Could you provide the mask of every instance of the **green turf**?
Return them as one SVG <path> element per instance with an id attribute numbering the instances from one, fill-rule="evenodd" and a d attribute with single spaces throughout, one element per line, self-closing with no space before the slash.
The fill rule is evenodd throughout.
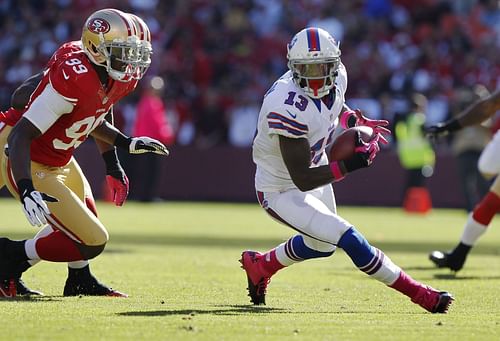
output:
<path id="1" fill-rule="evenodd" d="M 147 205 L 128 202 L 122 209 L 105 203 L 98 203 L 101 219 L 109 230 L 111 239 L 104 253 L 91 263 L 94 273 L 104 282 L 131 295 L 128 299 L 106 298 L 65 298 L 61 296 L 66 274 L 65 264 L 42 263 L 27 272 L 23 277 L 31 287 L 44 291 L 45 297 L 28 300 L 1 300 L 1 340 L 317 340 L 496 340 L 500 334 L 500 299 L 496 296 L 500 285 L 500 223 L 496 220 L 470 256 L 465 268 L 454 278 L 449 271 L 432 268 L 426 254 L 431 250 L 452 248 L 461 234 L 467 214 L 458 210 L 435 210 L 427 216 L 408 215 L 397 209 L 339 207 L 339 213 L 358 227 L 373 244 L 381 249 L 415 278 L 438 288 L 449 290 L 457 297 L 448 315 L 433 315 L 412 304 L 409 299 L 386 287 L 357 270 L 342 251 L 327 259 L 309 261 L 284 270 L 273 278 L 265 307 L 253 308 L 246 296 L 246 279 L 237 261 L 243 249 L 265 250 L 288 238 L 293 231 L 274 222 L 255 204 L 160 203 Z M 0 231 L 11 238 L 25 238 L 37 232 L 26 221 L 18 204 L 12 200 L 2 199 L 0 203 Z"/>

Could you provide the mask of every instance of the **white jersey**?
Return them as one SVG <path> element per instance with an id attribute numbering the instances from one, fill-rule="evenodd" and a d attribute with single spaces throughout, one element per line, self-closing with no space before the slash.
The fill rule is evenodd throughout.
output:
<path id="1" fill-rule="evenodd" d="M 335 87 L 331 91 L 331 102 L 328 106 L 321 100 L 308 97 L 293 81 L 291 70 L 286 73 L 274 83 L 265 95 L 258 119 L 257 134 L 253 143 L 253 159 L 257 167 L 255 179 L 256 190 L 263 192 L 280 192 L 297 188 L 294 184 L 285 165 L 280 151 L 278 134 L 291 138 L 306 138 L 311 146 L 311 167 L 328 164 L 328 160 L 325 151 L 326 147 L 332 142 L 332 135 L 338 124 L 338 117 L 342 111 L 345 100 L 345 94 L 347 86 L 347 75 L 345 67 L 340 63 L 338 75 L 335 82 Z"/>

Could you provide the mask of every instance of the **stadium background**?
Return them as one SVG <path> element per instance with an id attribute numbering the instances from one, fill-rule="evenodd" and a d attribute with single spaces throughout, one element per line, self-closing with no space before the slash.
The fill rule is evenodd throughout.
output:
<path id="1" fill-rule="evenodd" d="M 406 112 L 408 95 L 415 91 L 426 95 L 429 101 L 427 113 L 428 123 L 440 122 L 456 111 L 464 90 L 481 83 L 491 91 L 498 87 L 500 79 L 500 12 L 497 0 L 418 1 L 400 0 L 330 1 L 245 0 L 183 1 L 134 0 L 122 1 L 63 0 L 35 1 L 1 0 L 0 8 L 0 109 L 7 109 L 12 92 L 23 80 L 42 69 L 44 64 L 62 42 L 79 39 L 82 24 L 87 16 L 98 8 L 113 7 L 139 15 L 148 23 L 153 35 L 154 57 L 147 77 L 158 75 L 165 80 L 164 96 L 170 121 L 176 132 L 176 142 L 170 148 L 173 154 L 161 164 L 163 177 L 157 196 L 167 200 L 199 200 L 254 201 L 253 178 L 250 143 L 262 95 L 277 77 L 286 71 L 286 44 L 293 34 L 307 25 L 324 27 L 341 42 L 342 58 L 349 75 L 348 104 L 365 110 L 369 116 L 394 121 L 395 116 Z M 373 167 L 351 175 L 335 186 L 339 204 L 400 206 L 405 176 L 392 143 L 380 153 Z M 448 139 L 436 145 L 437 159 L 435 172 L 428 182 L 434 205 L 441 207 L 463 207 L 464 199 L 453 153 Z M 98 198 L 103 196 L 104 166 L 90 140 L 76 154 Z M 125 133 L 130 133 L 141 88 L 116 107 L 117 124 Z M 136 174 L 140 167 L 133 159 L 122 156 L 127 173 Z M 141 177 L 134 176 L 132 191 L 140 186 Z"/>

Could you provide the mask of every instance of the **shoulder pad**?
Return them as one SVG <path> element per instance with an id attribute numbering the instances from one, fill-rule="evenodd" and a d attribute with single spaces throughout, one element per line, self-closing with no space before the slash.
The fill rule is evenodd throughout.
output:
<path id="1" fill-rule="evenodd" d="M 49 68 L 49 80 L 55 90 L 69 101 L 74 102 L 80 98 L 87 98 L 90 96 L 95 96 L 101 87 L 96 73 L 87 57 L 82 53 L 70 53 L 63 56 L 58 60 Z"/>

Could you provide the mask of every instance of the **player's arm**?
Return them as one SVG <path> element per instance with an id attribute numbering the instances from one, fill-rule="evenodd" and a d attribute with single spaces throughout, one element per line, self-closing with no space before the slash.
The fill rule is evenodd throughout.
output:
<path id="1" fill-rule="evenodd" d="M 8 148 L 9 159 L 13 176 L 17 185 L 18 191 L 25 215 L 31 224 L 38 226 L 46 224 L 46 220 L 45 215 L 51 214 L 45 202 L 45 201 L 54 202 L 58 200 L 46 194 L 38 192 L 34 188 L 31 175 L 31 159 L 30 154 L 32 141 L 44 133 L 64 114 L 69 113 L 73 110 L 73 105 L 55 91 L 49 83 L 42 92 L 33 102 L 30 107 L 21 119 L 13 128 L 8 139 Z"/>
<path id="2" fill-rule="evenodd" d="M 443 134 L 442 135 L 459 130 L 465 127 L 478 124 L 483 122 L 495 114 L 500 108 L 500 89 L 497 89 L 494 93 L 474 103 L 460 113 L 455 117 L 449 120 L 426 128 L 426 133 L 432 136 Z"/>
<path id="3" fill-rule="evenodd" d="M 138 154 L 150 152 L 162 155 L 168 155 L 169 153 L 164 144 L 157 140 L 146 136 L 136 137 L 129 137 L 125 135 L 107 121 L 104 121 L 102 124 L 95 128 L 91 134 L 94 138 L 102 141 L 106 143 L 126 150 L 132 154 Z"/>
<path id="4" fill-rule="evenodd" d="M 313 189 L 330 183 L 335 180 L 333 173 L 328 165 L 310 168 L 311 158 L 311 152 L 309 142 L 304 138 L 291 138 L 279 135 L 279 144 L 282 157 L 293 182 L 302 191 L 308 191 Z"/>
<path id="5" fill-rule="evenodd" d="M 279 135 L 279 140 L 280 150 L 285 164 L 294 184 L 302 191 L 308 191 L 326 184 L 342 180 L 347 174 L 359 169 L 370 166 L 376 155 L 380 149 L 378 144 L 381 138 L 381 134 L 375 134 L 375 137 L 369 142 L 364 142 L 358 133 L 356 141 L 354 141 L 356 152 L 350 159 L 344 160 L 331 160 L 329 165 L 314 167 L 310 167 L 310 147 L 308 141 L 304 138 L 291 138 Z"/>
<path id="6" fill-rule="evenodd" d="M 122 206 L 126 200 L 129 192 L 129 180 L 122 166 L 121 165 L 116 152 L 116 147 L 113 145 L 98 139 L 94 139 L 99 151 L 100 152 L 106 167 L 106 181 L 110 190 L 111 190 L 113 201 L 116 206 Z M 113 111 L 112 107 L 105 118 L 108 123 L 113 124 Z"/>
<path id="7" fill-rule="evenodd" d="M 25 80 L 20 86 L 16 88 L 11 97 L 11 107 L 17 110 L 23 110 L 28 103 L 31 95 L 34 91 L 38 85 L 43 76 L 43 72 L 34 75 Z"/>

